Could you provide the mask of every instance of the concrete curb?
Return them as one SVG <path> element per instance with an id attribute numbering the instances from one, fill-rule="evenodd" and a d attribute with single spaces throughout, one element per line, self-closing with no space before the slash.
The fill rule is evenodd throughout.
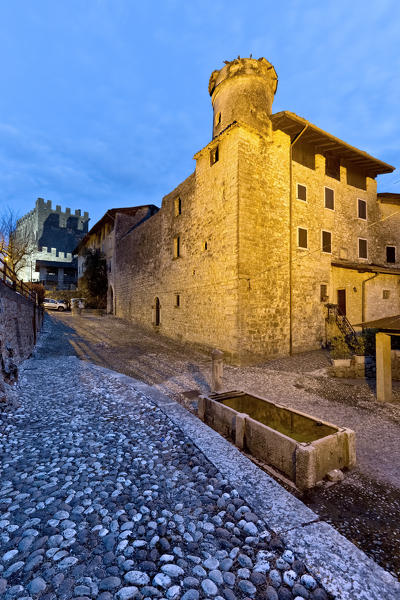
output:
<path id="1" fill-rule="evenodd" d="M 310 571 L 329 593 L 339 600 L 369 600 L 400 599 L 400 584 L 397 580 L 326 522 L 320 521 L 318 515 L 312 511 L 247 458 L 234 446 L 175 401 L 156 389 L 130 377 L 90 363 L 86 363 L 93 369 L 118 379 L 156 404 L 230 482 L 253 510 L 262 516 L 270 529 L 283 537 L 288 546 L 304 561 Z"/>

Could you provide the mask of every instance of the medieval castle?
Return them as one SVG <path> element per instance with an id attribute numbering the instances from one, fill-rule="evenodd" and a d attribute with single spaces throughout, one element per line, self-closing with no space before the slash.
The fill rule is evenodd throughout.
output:
<path id="1" fill-rule="evenodd" d="M 72 215 L 70 207 L 63 212 L 60 205 L 56 205 L 54 210 L 50 200 L 46 201 L 42 198 L 38 198 L 34 209 L 18 220 L 16 234 L 25 240 L 29 240 L 30 245 L 24 267 L 19 273 L 19 277 L 25 281 L 39 281 L 47 287 L 61 289 L 75 289 L 77 281 L 77 266 L 73 256 L 73 251 L 77 244 L 88 231 L 89 213 L 84 211 L 83 217 L 79 208 Z"/>
<path id="2" fill-rule="evenodd" d="M 204 347 L 219 347 L 234 360 L 240 362 L 317 348 L 326 341 L 326 304 L 337 304 L 353 325 L 391 315 L 400 314 L 400 194 L 377 194 L 376 175 L 393 171 L 393 167 L 340 140 L 291 112 L 271 113 L 277 85 L 275 68 L 265 59 L 237 59 L 211 74 L 209 86 L 213 109 L 213 138 L 208 145 L 195 154 L 195 172 L 164 198 L 160 210 L 134 227 L 123 226 L 124 215 L 116 213 L 113 225 L 115 238 L 110 277 L 109 309 L 117 315 L 156 329 L 164 335 Z"/>

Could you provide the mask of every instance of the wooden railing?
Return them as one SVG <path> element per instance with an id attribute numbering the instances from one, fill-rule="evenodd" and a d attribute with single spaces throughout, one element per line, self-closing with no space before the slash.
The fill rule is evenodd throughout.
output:
<path id="1" fill-rule="evenodd" d="M 16 274 L 7 264 L 4 260 L 0 258 L 0 281 L 3 281 L 3 283 L 16 292 L 35 303 L 37 303 L 37 297 L 36 293 L 31 290 L 25 283 L 18 279 Z"/>

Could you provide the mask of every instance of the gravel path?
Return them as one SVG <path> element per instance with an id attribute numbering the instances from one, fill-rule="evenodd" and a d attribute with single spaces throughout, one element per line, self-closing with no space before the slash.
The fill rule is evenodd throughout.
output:
<path id="1" fill-rule="evenodd" d="M 12 408 L 0 415 L 2 471 L 0 494 L 0 597 L 9 600 L 16 598 L 120 600 L 154 598 L 193 600 L 208 598 L 231 600 L 249 598 L 268 600 L 327 600 L 328 596 L 315 579 L 279 538 L 271 535 L 262 515 L 254 514 L 231 485 L 167 416 L 144 395 L 72 356 L 67 338 L 54 345 L 54 327 L 47 322 L 47 336 L 33 359 L 26 362 L 21 373 L 17 400 Z"/>

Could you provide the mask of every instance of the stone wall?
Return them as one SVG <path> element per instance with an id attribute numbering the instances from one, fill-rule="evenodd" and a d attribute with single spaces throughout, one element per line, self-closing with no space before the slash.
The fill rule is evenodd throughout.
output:
<path id="1" fill-rule="evenodd" d="M 0 361 L 5 369 L 11 357 L 17 365 L 30 355 L 36 342 L 37 335 L 41 327 L 43 318 L 43 310 L 21 295 L 15 292 L 0 281 Z M 3 368 L 0 368 L 0 380 L 1 376 Z"/>
<path id="2" fill-rule="evenodd" d="M 379 235 L 376 236 L 376 244 L 378 257 L 379 261 L 385 263 L 389 267 L 400 267 L 400 247 L 399 243 L 400 227 L 400 198 L 379 198 L 378 195 L 379 205 Z M 386 246 L 394 246 L 396 249 L 396 263 L 386 263 Z"/>
<path id="3" fill-rule="evenodd" d="M 239 309 L 241 346 L 240 351 L 241 362 L 245 362 L 256 355 L 267 356 L 279 356 L 289 353 L 289 190 L 288 186 L 289 174 L 289 148 L 288 137 L 280 132 L 274 132 L 274 138 L 263 137 L 242 127 L 240 133 L 238 194 L 240 195 L 238 232 L 239 246 L 240 305 Z"/>
<path id="4" fill-rule="evenodd" d="M 343 361 L 336 361 L 340 364 L 333 364 L 328 370 L 329 376 L 340 378 L 363 378 L 374 379 L 376 376 L 376 366 L 374 357 L 352 357 L 351 359 Z M 392 377 L 393 380 L 400 381 L 400 350 L 392 350 L 391 353 Z"/>
<path id="5" fill-rule="evenodd" d="M 238 213 L 237 176 L 239 132 L 238 128 L 233 128 L 223 134 L 219 142 L 219 160 L 211 165 L 209 147 L 196 155 L 197 164 L 196 171 L 171 193 L 164 197 L 161 210 L 137 228 L 116 241 L 114 282 L 115 286 L 116 315 L 140 322 L 170 337 L 207 347 L 218 346 L 229 355 L 238 354 L 238 236 L 237 227 Z M 160 324 L 155 324 L 155 310 L 156 297 L 160 303 Z M 174 240 L 180 237 L 180 257 L 174 257 Z M 180 198 L 181 215 L 178 209 L 178 198 Z"/>

